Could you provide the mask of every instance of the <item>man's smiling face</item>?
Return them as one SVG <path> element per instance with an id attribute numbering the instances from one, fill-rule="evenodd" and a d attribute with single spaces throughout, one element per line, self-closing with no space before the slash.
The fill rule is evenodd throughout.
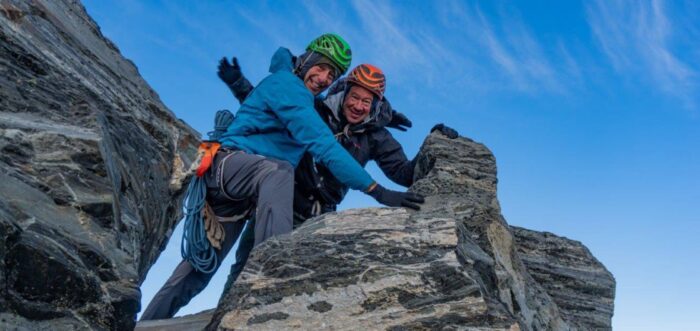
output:
<path id="1" fill-rule="evenodd" d="M 332 66 L 324 63 L 312 66 L 307 72 L 304 78 L 304 83 L 307 88 L 313 95 L 317 95 L 323 91 L 331 85 L 335 79 L 334 75 L 335 71 Z"/>
<path id="2" fill-rule="evenodd" d="M 348 122 L 351 124 L 355 124 L 360 123 L 366 119 L 369 115 L 374 95 L 368 90 L 360 86 L 352 85 L 344 98 L 343 107 L 343 114 Z"/>

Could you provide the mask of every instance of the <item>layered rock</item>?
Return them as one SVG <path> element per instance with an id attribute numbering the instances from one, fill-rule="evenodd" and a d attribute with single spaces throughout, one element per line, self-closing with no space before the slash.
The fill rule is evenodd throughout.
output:
<path id="1" fill-rule="evenodd" d="M 231 311 L 222 317 L 220 328 L 241 329 L 325 329 L 368 330 L 380 327 L 395 330 L 420 327 L 432 329 L 448 326 L 480 326 L 486 323 L 496 330 L 512 330 L 517 327 L 517 321 L 505 313 L 491 314 L 488 306 L 493 304 L 480 293 L 480 285 L 464 271 L 455 251 L 457 243 L 456 222 L 453 218 L 427 218 L 399 209 L 360 209 L 333 215 L 313 221 L 297 230 L 294 235 L 268 242 L 256 252 L 239 281 L 230 290 L 218 310 Z"/>
<path id="2" fill-rule="evenodd" d="M 122 57 L 118 49 L 104 37 L 77 1 L 10 1 L 0 1 L 0 184 L 0 317 L 0 329 L 110 329 L 125 330 L 133 327 L 140 300 L 139 286 L 179 218 L 183 173 L 195 156 L 198 134 L 173 116 L 141 77 L 133 64 Z"/>
<path id="3" fill-rule="evenodd" d="M 584 245 L 577 241 L 571 240 L 546 232 L 539 232 L 516 227 L 510 227 L 515 237 L 518 254 L 527 268 L 530 274 L 547 292 L 557 304 L 564 319 L 571 325 L 580 330 L 607 330 L 611 328 L 611 319 L 613 314 L 615 290 L 615 281 L 612 275 L 590 252 Z"/>
<path id="4" fill-rule="evenodd" d="M 367 208 L 329 214 L 310 220 L 290 235 L 273 238 L 255 249 L 243 273 L 235 284 L 228 284 L 207 330 L 252 329 L 268 330 L 291 329 L 322 329 L 345 330 L 370 329 L 403 330 L 443 329 L 466 330 L 567 330 L 610 329 L 615 285 L 612 275 L 579 243 L 547 234 L 509 227 L 502 216 L 496 194 L 497 179 L 495 159 L 487 147 L 465 138 L 450 140 L 436 133 L 427 138 L 420 152 L 415 184 L 410 189 L 428 197 L 420 212 L 413 212 L 400 208 Z"/>

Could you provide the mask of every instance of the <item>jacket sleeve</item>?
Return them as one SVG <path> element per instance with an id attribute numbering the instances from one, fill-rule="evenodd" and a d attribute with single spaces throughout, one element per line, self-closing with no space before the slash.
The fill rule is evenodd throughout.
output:
<path id="1" fill-rule="evenodd" d="M 231 84 L 227 84 L 227 85 L 241 105 L 253 89 L 253 87 L 249 80 L 243 75 L 235 83 Z"/>
<path id="2" fill-rule="evenodd" d="M 413 183 L 413 177 L 415 166 L 415 160 L 408 160 L 401 146 L 393 137 L 387 129 L 383 128 L 371 133 L 370 150 L 370 158 L 375 161 L 386 176 L 397 184 L 408 187 Z"/>
<path id="3" fill-rule="evenodd" d="M 329 128 L 321 119 L 313 107 L 314 103 L 313 97 L 295 75 L 285 72 L 275 74 L 275 78 L 270 80 L 265 99 L 269 107 L 284 125 L 295 140 L 306 146 L 308 151 L 319 161 L 328 168 L 339 181 L 353 189 L 364 191 L 374 182 L 370 175 L 365 171 L 335 139 Z"/>

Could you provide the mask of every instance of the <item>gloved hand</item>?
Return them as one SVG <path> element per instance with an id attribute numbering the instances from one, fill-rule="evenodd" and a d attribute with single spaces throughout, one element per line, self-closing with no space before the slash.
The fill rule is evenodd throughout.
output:
<path id="1" fill-rule="evenodd" d="M 389 190 L 376 183 L 376 186 L 370 191 L 366 193 L 371 196 L 381 204 L 392 207 L 407 207 L 416 210 L 420 210 L 419 204 L 424 202 L 424 197 L 420 194 L 409 192 L 401 192 Z"/>
<path id="2" fill-rule="evenodd" d="M 222 134 L 225 133 L 230 124 L 232 123 L 235 117 L 229 110 L 224 109 L 217 111 L 215 117 L 215 121 L 214 130 L 207 133 L 209 140 L 218 141 Z"/>
<path id="3" fill-rule="evenodd" d="M 432 128 L 430 132 L 432 133 L 432 132 L 437 130 L 444 135 L 451 139 L 456 139 L 459 135 L 457 131 L 447 126 L 442 123 L 436 125 Z"/>
<path id="4" fill-rule="evenodd" d="M 223 57 L 220 61 L 217 73 L 220 79 L 226 83 L 227 85 L 231 85 L 237 82 L 242 77 L 242 73 L 236 57 L 232 57 L 232 61 L 233 65 L 229 64 L 227 57 Z"/>
<path id="5" fill-rule="evenodd" d="M 412 127 L 412 122 L 403 114 L 393 109 L 392 110 L 392 117 L 391 121 L 387 124 L 387 127 L 389 127 L 397 129 L 401 131 L 407 131 L 407 127 L 408 128 Z"/>

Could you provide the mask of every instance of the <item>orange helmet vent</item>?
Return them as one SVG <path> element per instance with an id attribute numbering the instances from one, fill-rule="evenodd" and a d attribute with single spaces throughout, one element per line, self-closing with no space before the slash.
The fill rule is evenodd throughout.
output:
<path id="1" fill-rule="evenodd" d="M 382 70 L 370 64 L 360 64 L 350 72 L 347 78 L 348 82 L 356 84 L 367 89 L 381 99 L 385 91 L 386 85 L 386 80 Z"/>

